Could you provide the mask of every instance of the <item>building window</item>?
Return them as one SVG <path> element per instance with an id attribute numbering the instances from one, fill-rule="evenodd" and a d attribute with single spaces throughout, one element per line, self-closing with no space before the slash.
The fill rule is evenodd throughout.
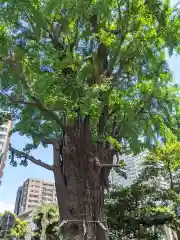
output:
<path id="1" fill-rule="evenodd" d="M 33 205 L 28 205 L 28 208 L 33 208 Z"/>
<path id="2" fill-rule="evenodd" d="M 7 137 L 4 135 L 0 135 L 0 139 L 5 139 Z"/>
<path id="3" fill-rule="evenodd" d="M 38 200 L 31 200 L 27 201 L 30 203 L 35 203 L 35 204 L 39 202 Z"/>
<path id="4" fill-rule="evenodd" d="M 7 128 L 3 127 L 0 127 L 0 131 L 3 132 L 7 132 Z"/>
<path id="5" fill-rule="evenodd" d="M 53 194 L 49 194 L 45 193 L 45 194 L 42 195 L 44 196 L 46 196 L 49 197 L 47 196 L 51 197 L 52 195 Z"/>
<path id="6" fill-rule="evenodd" d="M 35 193 L 39 193 L 39 191 L 37 190 L 30 190 L 30 192 Z"/>
<path id="7" fill-rule="evenodd" d="M 38 198 L 38 195 L 30 194 L 29 197 Z"/>

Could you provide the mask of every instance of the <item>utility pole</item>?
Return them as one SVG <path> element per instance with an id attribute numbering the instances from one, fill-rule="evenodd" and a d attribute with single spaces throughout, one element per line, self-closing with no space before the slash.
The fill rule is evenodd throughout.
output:
<path id="1" fill-rule="evenodd" d="M 10 229 L 14 226 L 15 222 L 15 218 L 13 214 L 9 213 L 6 213 L 1 217 L 0 222 L 0 226 L 2 230 L 1 232 L 3 232 L 3 236 L 4 238 L 2 239 L 6 240 L 7 238 L 7 234 Z"/>
<path id="2" fill-rule="evenodd" d="M 6 240 L 7 238 L 8 227 L 9 225 L 10 220 L 10 216 L 8 214 L 7 219 L 7 224 L 5 230 L 4 239 Z"/>

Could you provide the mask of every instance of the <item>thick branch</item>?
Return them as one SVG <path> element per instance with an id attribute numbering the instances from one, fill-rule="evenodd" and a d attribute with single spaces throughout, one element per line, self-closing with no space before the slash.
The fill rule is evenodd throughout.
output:
<path id="1" fill-rule="evenodd" d="M 21 66 L 20 66 L 16 63 L 15 58 L 11 57 L 10 62 L 12 64 L 12 68 L 14 71 L 14 73 L 20 80 L 25 89 L 27 90 L 30 97 L 33 101 L 34 102 L 24 101 L 26 100 L 21 100 L 17 99 L 16 101 L 12 102 L 11 97 L 8 99 L 13 103 L 25 104 L 29 105 L 33 105 L 37 107 L 43 112 L 49 113 L 51 116 L 64 131 L 66 131 L 66 129 L 66 128 L 57 114 L 51 110 L 44 104 L 41 101 L 31 89 L 28 84 L 28 78 L 25 73 L 22 73 L 21 68 Z M 70 129 L 68 128 L 67 128 L 68 131 Z M 8 97 L 7 95 L 6 97 Z"/>
<path id="2" fill-rule="evenodd" d="M 99 118 L 98 131 L 101 136 L 103 134 L 105 129 L 106 129 L 107 122 L 108 112 L 108 104 L 107 99 L 103 107 L 102 112 Z"/>
<path id="3" fill-rule="evenodd" d="M 57 123 L 58 125 L 62 127 L 63 130 L 65 127 L 61 120 L 57 115 L 56 113 L 55 113 L 51 110 L 46 107 L 37 97 L 33 96 L 31 96 L 32 100 L 34 100 L 34 103 L 35 101 L 38 107 L 41 111 L 49 113 L 52 117 Z"/>
<path id="4" fill-rule="evenodd" d="M 30 101 L 22 99 L 16 99 L 16 97 L 12 96 L 10 96 L 7 94 L 0 92 L 0 95 L 5 97 L 11 102 L 9 103 L 15 104 L 19 104 L 32 106 L 36 107 L 43 112 L 49 113 L 52 117 L 57 123 L 59 125 L 60 125 L 65 132 L 69 133 L 70 127 L 67 126 L 62 123 L 60 118 L 53 112 L 53 110 L 48 109 L 44 104 L 40 102 L 40 100 L 33 96 L 33 98 L 32 96 L 33 101 Z"/>
<path id="5" fill-rule="evenodd" d="M 46 139 L 42 141 L 42 144 L 53 145 L 57 143 L 58 142 L 60 142 L 60 139 L 56 140 L 58 139 Z"/>
<path id="6" fill-rule="evenodd" d="M 15 104 L 20 104 L 33 106 L 38 107 L 38 104 L 35 102 L 30 101 L 22 99 L 17 99 L 16 97 L 12 96 L 9 95 L 4 93 L 0 92 L 0 95 L 8 99 L 9 102 L 10 100 L 10 103 Z"/>
<path id="7" fill-rule="evenodd" d="M 122 167 L 118 164 L 100 164 L 101 169 L 102 168 L 106 168 L 104 167 L 108 168 L 117 167 Z"/>
<path id="8" fill-rule="evenodd" d="M 18 158 L 25 158 L 33 163 L 46 169 L 49 170 L 53 171 L 53 166 L 41 161 L 42 160 L 39 160 L 35 158 L 32 156 L 31 156 L 24 152 L 18 150 L 14 148 L 10 145 L 9 146 L 9 150 L 15 154 Z"/>

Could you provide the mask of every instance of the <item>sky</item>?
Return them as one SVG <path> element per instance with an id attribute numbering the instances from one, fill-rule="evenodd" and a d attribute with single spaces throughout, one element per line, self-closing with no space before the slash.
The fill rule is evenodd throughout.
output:
<path id="1" fill-rule="evenodd" d="M 53 174 L 49 171 L 43 168 L 39 167 L 34 164 L 29 163 L 27 167 L 20 166 L 16 167 L 12 167 L 7 159 L 6 166 L 4 172 L 3 178 L 2 179 L 2 183 L 0 187 L 0 212 L 3 212 L 5 210 L 14 210 L 14 206 L 15 202 L 16 194 L 18 187 L 22 185 L 22 184 L 27 178 L 32 177 L 30 178 L 43 179 L 49 181 L 54 181 Z M 52 149 L 51 147 L 45 148 L 41 147 L 34 151 L 33 150 L 32 155 L 38 159 L 40 159 L 47 162 L 47 163 L 51 163 L 52 161 Z M 174 56 L 169 59 L 169 64 L 175 80 L 180 83 L 180 56 Z M 19 134 L 14 134 L 11 139 L 12 146 L 18 149 L 21 149 L 30 141 L 26 138 L 18 135 Z M 175 4 L 176 4 L 177 0 L 175 0 L 170 3 Z"/>
<path id="2" fill-rule="evenodd" d="M 49 181 L 54 181 L 52 172 L 40 167 L 35 165 L 35 164 L 30 163 L 29 162 L 27 167 L 20 166 L 16 167 L 12 167 L 9 163 L 10 161 L 11 160 L 7 159 L 2 180 L 2 183 L 0 187 L 0 212 L 3 212 L 5 210 L 14 210 L 14 202 L 15 204 L 16 193 L 18 188 L 26 179 L 30 177 L 30 178 L 43 179 Z M 51 164 L 52 162 L 52 157 L 53 155 L 51 146 L 47 148 L 39 147 L 36 151 L 32 151 L 32 154 L 35 158 L 40 159 L 46 162 Z M 11 139 L 11 145 L 17 149 L 23 150 L 22 149 L 26 143 L 30 142 L 30 140 L 17 134 L 14 134 Z"/>

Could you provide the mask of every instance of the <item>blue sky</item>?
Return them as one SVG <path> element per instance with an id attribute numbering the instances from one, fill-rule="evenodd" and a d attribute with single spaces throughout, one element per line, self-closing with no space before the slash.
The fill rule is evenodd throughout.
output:
<path id="1" fill-rule="evenodd" d="M 7 159 L 6 166 L 4 172 L 4 174 L 2 180 L 2 184 L 0 187 L 0 212 L 2 212 L 7 207 L 10 211 L 13 208 L 16 196 L 16 192 L 18 188 L 25 180 L 26 179 L 30 177 L 40 179 L 44 179 L 48 181 L 54 181 L 52 172 L 49 171 L 43 168 L 39 167 L 34 164 L 29 163 L 27 167 L 20 166 L 16 167 L 12 167 L 9 163 L 9 159 Z M 40 147 L 37 150 L 32 152 L 32 155 L 38 159 L 44 160 L 48 163 L 52 163 L 52 148 L 50 147 L 46 148 Z M 27 142 L 28 144 L 28 139 L 17 134 L 14 134 L 11 139 L 12 146 L 13 146 L 18 149 L 22 149 Z"/>
<path id="2" fill-rule="evenodd" d="M 29 163 L 28 167 L 23 167 L 19 166 L 15 168 L 11 167 L 8 160 L 7 162 L 2 181 L 2 185 L 0 187 L 0 212 L 2 212 L 6 209 L 11 210 L 13 210 L 16 196 L 16 193 L 19 186 L 29 177 L 54 181 L 53 176 L 51 172 L 47 170 L 30 163 Z M 50 147 L 46 149 L 45 149 L 41 147 L 32 153 L 36 158 L 46 161 L 47 163 L 51 163 L 52 161 L 52 148 Z M 170 67 L 173 73 L 174 79 L 178 82 L 180 82 L 180 56 L 173 56 L 169 61 Z M 28 144 L 28 139 L 17 134 L 14 134 L 12 138 L 11 137 L 11 142 L 14 147 L 18 149 L 22 149 L 27 142 Z M 173 5 L 174 4 L 178 1 L 172 1 Z"/>

